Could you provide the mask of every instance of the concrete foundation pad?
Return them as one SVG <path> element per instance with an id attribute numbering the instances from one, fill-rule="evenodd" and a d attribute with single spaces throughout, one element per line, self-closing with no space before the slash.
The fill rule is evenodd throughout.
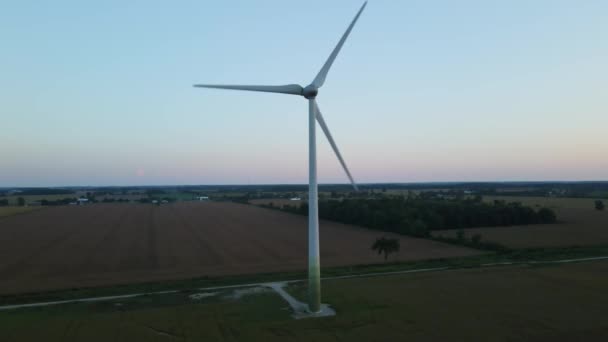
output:
<path id="1" fill-rule="evenodd" d="M 308 306 L 305 304 L 303 304 L 303 310 L 299 310 L 294 312 L 292 316 L 296 319 L 315 318 L 335 316 L 336 312 L 327 304 L 321 304 L 321 309 L 319 312 L 313 313 L 308 310 Z"/>
<path id="2" fill-rule="evenodd" d="M 289 304 L 293 311 L 292 317 L 296 319 L 311 318 L 324 317 L 335 316 L 336 312 L 327 304 L 321 304 L 321 311 L 313 313 L 309 309 L 308 304 L 299 301 L 284 290 L 284 288 L 287 284 L 287 282 L 276 282 L 272 283 L 267 283 L 263 285 L 269 287 L 272 289 L 278 294 Z"/>

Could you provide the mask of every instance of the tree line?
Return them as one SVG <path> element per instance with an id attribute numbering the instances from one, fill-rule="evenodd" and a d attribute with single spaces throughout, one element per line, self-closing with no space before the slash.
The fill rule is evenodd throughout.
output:
<path id="1" fill-rule="evenodd" d="M 428 237 L 433 230 L 520 225 L 556 223 L 556 215 L 554 211 L 548 208 L 533 209 L 516 202 L 495 201 L 491 203 L 486 203 L 479 200 L 465 199 L 430 199 L 397 197 L 377 199 L 350 199 L 319 201 L 319 218 L 367 227 L 372 229 L 422 237 Z M 286 211 L 304 215 L 308 214 L 308 205 L 304 203 L 298 207 L 286 205 L 281 208 Z"/>

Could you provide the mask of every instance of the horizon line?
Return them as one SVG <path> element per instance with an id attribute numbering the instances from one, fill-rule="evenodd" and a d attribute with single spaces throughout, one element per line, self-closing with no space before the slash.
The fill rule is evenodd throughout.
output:
<path id="1" fill-rule="evenodd" d="M 211 187 L 215 186 L 220 187 L 227 187 L 231 186 L 236 187 L 261 186 L 308 186 L 308 183 L 228 183 L 206 184 L 203 183 L 199 184 L 167 184 L 117 185 L 60 185 L 38 186 L 0 186 L 0 189 L 26 189 L 47 188 L 51 189 L 74 188 L 110 188 L 133 187 L 191 187 L 202 186 Z M 456 184 L 529 184 L 552 183 L 608 183 L 608 180 L 495 180 L 491 181 L 425 181 L 403 182 L 372 182 L 358 183 L 358 185 L 417 185 L 434 184 L 438 185 L 445 184 L 453 185 Z M 319 186 L 351 186 L 351 183 L 319 183 Z"/>

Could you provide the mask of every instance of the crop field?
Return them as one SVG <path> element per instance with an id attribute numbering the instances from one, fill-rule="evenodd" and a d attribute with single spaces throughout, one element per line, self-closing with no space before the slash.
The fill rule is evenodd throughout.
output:
<path id="1" fill-rule="evenodd" d="M 307 257 L 307 218 L 273 210 L 232 203 L 206 202 L 186 202 L 159 206 L 148 204 L 97 204 L 85 206 L 71 206 L 51 207 L 25 214 L 0 218 L 0 294 L 174 279 L 296 270 L 305 270 Z M 323 266 L 334 266 L 383 262 L 382 257 L 372 252 L 370 247 L 374 240 L 384 234 L 357 227 L 322 221 L 320 225 L 321 233 L 321 258 Z M 413 260 L 474 255 L 479 251 L 452 245 L 401 236 L 401 252 L 391 257 L 392 260 Z"/>
<path id="2" fill-rule="evenodd" d="M 512 248 L 574 246 L 608 245 L 608 210 L 600 211 L 594 209 L 594 199 L 572 198 L 528 197 L 501 197 L 489 196 L 484 197 L 484 201 L 503 200 L 507 202 L 520 202 L 525 205 L 536 207 L 547 207 L 552 209 L 556 212 L 558 220 L 557 224 L 500 227 L 464 229 L 466 236 L 470 237 L 475 234 L 481 234 L 483 240 L 498 242 Z M 455 230 L 434 231 L 433 236 L 448 236 L 453 237 L 457 234 Z"/>
<path id="3" fill-rule="evenodd" d="M 304 198 L 299 201 L 293 201 L 289 199 L 281 198 L 273 198 L 269 199 L 255 199 L 249 200 L 250 203 L 256 205 L 269 205 L 271 204 L 275 206 L 280 208 L 286 205 L 299 207 L 302 203 L 307 203 L 307 199 L 305 198 Z"/>
<path id="4" fill-rule="evenodd" d="M 608 333 L 608 291 L 608 261 L 544 266 L 514 266 L 456 270 L 364 278 L 323 280 L 324 302 L 330 303 L 338 314 L 333 318 L 292 320 L 287 304 L 274 292 L 260 290 L 238 298 L 232 292 L 219 291 L 205 298 L 193 297 L 198 293 L 180 293 L 94 303 L 83 303 L 31 309 L 0 311 L 0 338 L 4 341 L 169 341 L 173 340 L 196 341 L 485 341 L 604 341 Z M 286 290 L 299 298 L 303 296 L 305 285 L 293 285 Z"/>
<path id="5" fill-rule="evenodd" d="M 0 207 L 0 218 L 29 212 L 34 210 L 41 209 L 40 207 L 23 207 L 13 206 L 9 206 L 7 207 Z"/>

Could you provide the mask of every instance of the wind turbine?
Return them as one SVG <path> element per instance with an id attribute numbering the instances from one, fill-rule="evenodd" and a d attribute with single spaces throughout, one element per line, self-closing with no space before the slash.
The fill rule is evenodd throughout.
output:
<path id="1" fill-rule="evenodd" d="M 310 85 L 305 87 L 295 84 L 274 86 L 262 85 L 228 85 L 196 84 L 195 87 L 250 91 L 277 93 L 303 96 L 308 100 L 309 116 L 309 201 L 308 230 L 308 289 L 309 293 L 308 310 L 313 313 L 321 312 L 320 269 L 318 215 L 318 199 L 316 147 L 316 121 L 320 125 L 346 174 L 355 190 L 358 188 L 326 124 L 316 101 L 319 90 L 325 82 L 326 77 L 333 63 L 362 12 L 367 4 L 367 0 L 362 6 L 352 21 L 325 63 Z"/>

